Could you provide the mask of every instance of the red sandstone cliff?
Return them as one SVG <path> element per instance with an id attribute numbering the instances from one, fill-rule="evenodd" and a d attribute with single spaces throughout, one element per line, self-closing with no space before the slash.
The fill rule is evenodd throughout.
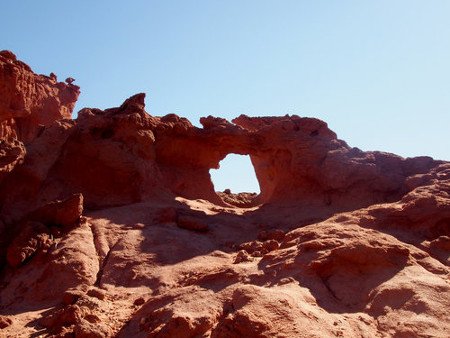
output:
<path id="1" fill-rule="evenodd" d="M 76 120 L 69 119 L 80 89 L 76 86 L 57 82 L 55 76 L 36 75 L 10 52 L 0 52 L 0 118 L 2 138 L 0 152 L 0 230 L 1 234 L 0 333 L 8 336 L 40 334 L 51 336 L 100 337 L 335 337 L 417 337 L 422 336 L 445 337 L 450 328 L 447 313 L 450 307 L 449 265 L 450 239 L 450 163 L 425 157 L 405 159 L 385 152 L 365 152 L 348 146 L 320 120 L 295 116 L 254 118 L 242 115 L 231 122 L 210 116 L 200 120 L 204 128 L 195 128 L 188 120 L 174 115 L 155 117 L 145 113 L 144 93 L 132 96 L 119 107 L 105 110 L 82 108 Z M 259 196 L 234 203 L 231 195 L 225 201 L 215 192 L 208 173 L 229 153 L 250 154 L 262 192 Z"/>

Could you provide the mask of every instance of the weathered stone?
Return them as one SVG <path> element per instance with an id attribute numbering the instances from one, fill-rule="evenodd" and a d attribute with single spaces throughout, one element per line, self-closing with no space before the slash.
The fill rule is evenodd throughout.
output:
<path id="1" fill-rule="evenodd" d="M 104 110 L 84 107 L 76 120 L 67 120 L 79 91 L 70 78 L 58 84 L 56 75 L 36 75 L 10 51 L 0 53 L 0 263 L 8 263 L 1 273 L 0 286 L 2 336 L 115 337 L 379 337 L 439 337 L 450 331 L 449 306 L 450 163 L 425 157 L 406 159 L 384 152 L 365 152 L 347 145 L 321 120 L 296 116 L 262 117 L 240 116 L 232 121 L 210 116 L 201 119 L 203 128 L 194 127 L 187 119 L 172 114 L 162 117 L 151 116 L 145 112 L 145 94 L 135 94 L 118 107 Z M 230 153 L 250 155 L 262 194 L 215 192 L 208 172 Z"/>

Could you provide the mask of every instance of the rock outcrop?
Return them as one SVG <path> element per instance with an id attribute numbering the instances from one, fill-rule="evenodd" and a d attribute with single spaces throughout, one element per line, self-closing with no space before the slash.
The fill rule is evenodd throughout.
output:
<path id="1" fill-rule="evenodd" d="M 26 152 L 24 144 L 29 144 L 46 128 L 58 120 L 71 119 L 71 114 L 79 94 L 79 86 L 57 82 L 55 77 L 35 74 L 28 65 L 17 59 L 11 51 L 0 51 L 0 57 L 0 182 L 18 164 L 23 162 Z"/>
<path id="2" fill-rule="evenodd" d="M 71 119 L 72 111 L 80 92 L 78 86 L 57 81 L 55 76 L 35 75 L 29 66 L 17 59 L 13 53 L 8 51 L 0 51 L 0 91 L 2 95 L 0 97 L 0 135 L 1 139 L 16 138 L 25 143 L 28 143 L 35 139 L 44 128 L 51 125 L 54 121 L 62 119 Z"/>
<path id="3" fill-rule="evenodd" d="M 132 95 L 120 107 L 103 110 L 84 107 L 73 121 L 70 115 L 80 91 L 70 78 L 66 83 L 57 82 L 56 75 L 36 75 L 10 52 L 0 52 L 0 253 L 0 336 L 35 335 L 89 337 L 412 337 L 445 337 L 450 328 L 447 312 L 450 308 L 450 163 L 426 157 L 406 158 L 383 152 L 365 152 L 347 145 L 321 120 L 296 116 L 252 117 L 242 115 L 230 122 L 211 116 L 201 119 L 202 128 L 195 127 L 186 119 L 173 114 L 158 118 L 145 112 L 145 94 Z M 250 155 L 261 189 L 261 195 L 216 193 L 208 172 L 230 153 Z"/>

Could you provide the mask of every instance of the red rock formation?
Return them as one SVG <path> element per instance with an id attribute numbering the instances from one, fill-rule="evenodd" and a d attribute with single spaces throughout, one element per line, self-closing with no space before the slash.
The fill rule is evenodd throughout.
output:
<path id="1" fill-rule="evenodd" d="M 18 164 L 22 162 L 25 156 L 25 148 L 22 143 L 27 144 L 34 140 L 46 127 L 61 119 L 71 119 L 71 114 L 79 94 L 79 86 L 69 85 L 56 81 L 56 77 L 49 77 L 33 73 L 29 66 L 18 60 L 11 51 L 0 51 L 0 171 L 0 182 Z"/>
<path id="2" fill-rule="evenodd" d="M 425 157 L 405 159 L 389 153 L 363 151 L 348 146 L 320 120 L 295 116 L 253 118 L 242 115 L 231 122 L 210 116 L 200 120 L 204 128 L 196 128 L 187 120 L 174 115 L 154 118 L 145 112 L 144 94 L 133 95 L 119 107 L 105 110 L 82 108 L 76 120 L 68 120 L 79 91 L 75 85 L 56 82 L 56 76 L 36 75 L 10 52 L 0 52 L 0 109 L 2 141 L 0 145 L 0 262 L 3 266 L 0 285 L 0 336 L 35 335 L 89 337 L 322 337 L 345 336 L 445 337 L 450 328 L 447 312 L 450 308 L 449 264 L 450 242 L 450 163 Z M 228 153 L 250 154 L 261 189 L 261 195 L 215 193 L 209 173 Z"/>
<path id="3" fill-rule="evenodd" d="M 28 65 L 16 59 L 16 57 L 12 52 L 6 51 L 0 51 L 0 90 L 1 94 L 0 101 L 0 137 L 5 138 L 14 137 L 25 143 L 32 141 L 42 130 L 46 126 L 51 125 L 54 121 L 62 119 L 70 119 L 72 111 L 79 94 L 79 87 L 74 85 L 57 82 L 55 77 L 34 74 Z"/>

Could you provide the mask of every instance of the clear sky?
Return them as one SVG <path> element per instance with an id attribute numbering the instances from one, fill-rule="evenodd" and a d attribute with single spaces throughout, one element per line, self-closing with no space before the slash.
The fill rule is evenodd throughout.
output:
<path id="1" fill-rule="evenodd" d="M 137 92 L 147 92 L 147 110 L 154 115 L 174 113 L 187 117 L 196 125 L 200 116 L 215 115 L 230 119 L 242 113 L 250 115 L 277 115 L 294 114 L 317 117 L 326 121 L 339 137 L 364 150 L 383 150 L 406 156 L 429 155 L 436 158 L 450 160 L 450 0 L 308 0 L 190 0 L 85 1 L 23 0 L 2 2 L 1 9 L 0 49 L 11 49 L 37 72 L 48 74 L 54 71 L 62 81 L 68 76 L 74 77 L 82 92 L 76 110 L 86 106 L 104 108 L 118 105 L 126 98 Z"/>

